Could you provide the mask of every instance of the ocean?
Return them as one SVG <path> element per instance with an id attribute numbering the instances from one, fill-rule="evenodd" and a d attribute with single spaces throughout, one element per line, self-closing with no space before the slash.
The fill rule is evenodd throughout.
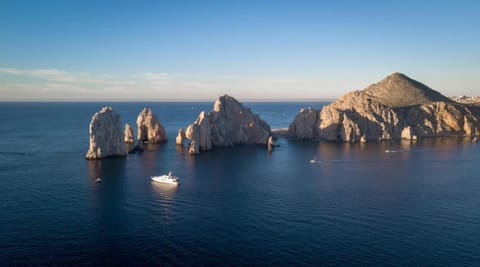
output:
<path id="1" fill-rule="evenodd" d="M 89 103 L 0 103 L 0 266 L 31 265 L 133 266 L 138 265 L 186 266 L 420 266 L 480 266 L 480 145 L 463 138 L 422 139 L 416 142 L 395 141 L 360 144 L 350 144 L 278 139 L 279 147 L 269 154 L 264 147 L 242 146 L 219 148 L 194 156 L 174 144 L 177 130 L 193 122 L 201 110 L 212 110 L 213 103 L 162 103 Z M 167 130 L 169 140 L 166 144 L 149 145 L 144 152 L 132 154 L 125 158 L 111 158 L 98 161 L 87 161 L 84 157 L 88 147 L 88 128 L 92 115 L 105 105 L 110 105 L 122 118 L 122 122 L 135 125 L 136 117 L 143 107 L 150 107 Z M 319 108 L 326 103 L 253 103 L 244 103 L 275 129 L 288 127 L 300 108 L 310 106 Z M 149 176 L 164 174 L 171 170 L 183 181 L 177 188 L 150 182 Z M 96 177 L 102 177 L 103 183 L 95 183 Z"/>

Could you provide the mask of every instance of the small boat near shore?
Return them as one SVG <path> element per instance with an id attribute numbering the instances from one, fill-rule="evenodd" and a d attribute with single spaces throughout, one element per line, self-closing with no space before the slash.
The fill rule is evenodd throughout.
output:
<path id="1" fill-rule="evenodd" d="M 172 174 L 171 170 L 167 175 L 155 176 L 150 177 L 152 181 L 169 184 L 179 184 L 180 180 L 179 178 L 173 175 Z"/>

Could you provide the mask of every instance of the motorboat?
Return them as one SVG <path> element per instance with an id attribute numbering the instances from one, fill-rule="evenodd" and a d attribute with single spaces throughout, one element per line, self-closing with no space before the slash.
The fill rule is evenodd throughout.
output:
<path id="1" fill-rule="evenodd" d="M 151 179 L 153 181 L 161 183 L 173 184 L 177 184 L 180 182 L 179 178 L 173 175 L 172 174 L 171 170 L 167 175 L 156 176 L 152 176 Z"/>

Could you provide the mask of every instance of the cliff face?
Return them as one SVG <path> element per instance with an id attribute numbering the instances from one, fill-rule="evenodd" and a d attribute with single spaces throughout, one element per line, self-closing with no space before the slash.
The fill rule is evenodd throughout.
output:
<path id="1" fill-rule="evenodd" d="M 209 113 L 201 112 L 195 122 L 187 127 L 185 134 L 186 138 L 190 140 L 189 149 L 189 153 L 196 154 L 203 150 L 208 150 L 215 146 L 231 146 L 237 144 L 248 144 L 267 145 L 271 132 L 270 126 L 257 115 L 253 113 L 249 108 L 246 108 L 234 98 L 226 95 L 220 97 L 215 101 L 213 110 Z"/>
<path id="2" fill-rule="evenodd" d="M 402 126 L 400 120 L 394 110 L 387 106 L 373 99 L 362 92 L 358 91 L 354 91 L 343 96 L 333 103 L 327 106 L 320 111 L 318 127 L 318 136 L 323 139 L 330 140 L 339 140 L 351 142 L 371 140 L 381 140 L 390 139 L 395 136 L 399 136 Z"/>
<path id="3" fill-rule="evenodd" d="M 89 130 L 90 137 L 89 138 L 90 144 L 86 155 L 86 159 L 99 159 L 111 156 L 127 156 L 127 151 L 124 139 L 124 133 L 122 129 L 120 116 L 115 113 L 111 107 L 103 107 L 100 111 L 94 114 L 90 123 Z"/>
<path id="4" fill-rule="evenodd" d="M 406 124 L 412 127 L 413 133 L 419 137 L 442 136 L 463 136 L 461 135 L 472 136 L 480 134 L 480 114 L 476 113 L 472 108 L 462 104 L 441 102 L 432 102 L 434 103 L 425 104 L 409 108 L 400 108 L 396 111 L 403 115 Z"/>
<path id="5" fill-rule="evenodd" d="M 316 138 L 318 135 L 317 131 L 318 127 L 318 123 L 319 111 L 316 110 L 309 107 L 305 109 L 301 109 L 299 113 L 294 120 L 290 125 L 288 131 L 288 136 L 294 136 L 299 139 L 309 139 Z"/>
<path id="6" fill-rule="evenodd" d="M 294 138 L 303 139 L 319 138 L 330 141 L 363 142 L 370 140 L 385 140 L 397 138 L 414 139 L 421 137 L 450 136 L 478 135 L 480 131 L 479 112 L 474 108 L 454 102 L 435 91 L 420 83 L 409 78 L 402 74 L 394 73 L 378 83 L 370 86 L 361 91 L 350 92 L 318 111 L 311 109 L 301 110 L 289 128 L 289 135 Z"/>

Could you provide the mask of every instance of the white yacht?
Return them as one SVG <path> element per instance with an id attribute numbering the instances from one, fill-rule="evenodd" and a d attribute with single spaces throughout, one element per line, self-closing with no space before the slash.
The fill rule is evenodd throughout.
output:
<path id="1" fill-rule="evenodd" d="M 153 176 L 152 175 L 151 180 L 157 182 L 171 184 L 177 184 L 180 182 L 179 178 L 173 175 L 172 174 L 171 170 L 168 174 L 169 175 Z"/>

